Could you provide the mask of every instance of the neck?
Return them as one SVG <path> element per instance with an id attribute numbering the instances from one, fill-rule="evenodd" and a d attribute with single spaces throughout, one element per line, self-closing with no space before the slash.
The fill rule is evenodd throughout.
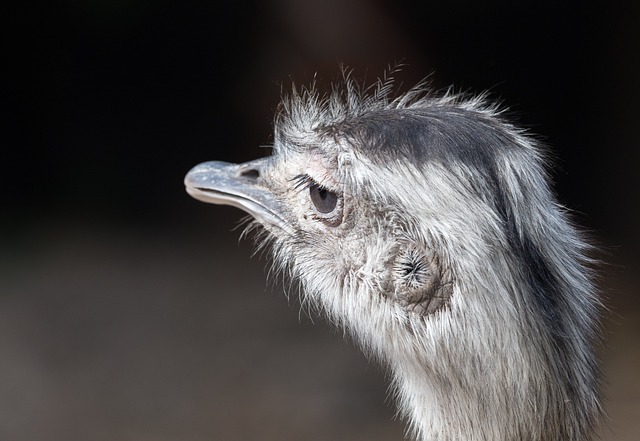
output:
<path id="1" fill-rule="evenodd" d="M 537 432 L 542 430 L 541 417 L 535 413 L 535 404 L 526 398 L 526 385 L 496 383 L 502 373 L 490 372 L 479 378 L 473 373 L 474 380 L 462 377 L 457 377 L 429 368 L 414 366 L 395 367 L 395 377 L 401 409 L 411 423 L 411 429 L 418 440 L 458 441 L 477 440 L 505 441 L 538 440 L 547 439 L 557 441 L 564 438 L 544 436 Z"/>
<path id="2" fill-rule="evenodd" d="M 394 353 L 385 353 L 393 374 L 401 411 L 410 422 L 415 437 L 420 440 L 455 441 L 477 440 L 496 441 L 583 441 L 589 439 L 597 409 L 597 400 L 586 356 L 591 354 L 569 337 L 560 346 L 555 338 L 535 323 L 523 324 L 518 319 L 519 304 L 512 310 L 486 308 L 482 311 L 474 308 L 458 309 L 454 303 L 448 313 L 429 317 L 430 323 L 426 329 L 422 320 L 409 324 L 413 340 L 393 342 Z M 501 295 L 494 291 L 490 294 L 495 298 Z M 525 329 L 534 329 L 536 333 L 527 333 Z M 452 322 L 466 326 L 451 326 Z"/>
<path id="3" fill-rule="evenodd" d="M 445 335 L 443 340 L 431 340 L 429 356 L 415 356 L 417 352 L 426 353 L 422 348 L 414 352 L 413 356 L 401 358 L 395 357 L 391 367 L 402 413 L 408 418 L 416 438 L 422 440 L 455 441 L 478 440 L 497 441 L 552 440 L 557 441 L 565 438 L 541 435 L 544 416 L 553 410 L 540 385 L 546 383 L 544 368 L 532 365 L 532 360 L 518 350 L 518 346 L 513 338 L 498 339 L 488 334 L 483 336 L 504 343 L 503 348 L 486 341 L 455 350 L 448 346 L 447 341 L 464 341 L 450 335 Z"/>

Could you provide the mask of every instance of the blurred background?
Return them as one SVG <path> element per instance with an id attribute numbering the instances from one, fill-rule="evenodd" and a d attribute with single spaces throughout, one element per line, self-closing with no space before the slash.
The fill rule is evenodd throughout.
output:
<path id="1" fill-rule="evenodd" d="M 638 3 L 340 0 L 290 0 L 191 2 L 132 0 L 68 0 L 36 5 L 16 2 L 2 14 L 2 86 L 0 90 L 0 430 L 0 440 L 87 440 L 401 440 L 404 428 L 387 396 L 385 374 L 321 319 L 308 317 L 293 294 L 288 300 L 280 286 L 266 283 L 266 257 L 251 257 L 251 241 L 238 241 L 237 221 L 244 215 L 232 208 L 210 206 L 189 199 L 181 181 L 188 168 L 205 160 L 244 161 L 268 154 L 274 112 L 282 90 L 317 79 L 321 87 L 339 75 L 339 62 L 355 68 L 355 77 L 372 83 L 389 64 L 406 63 L 398 78 L 404 90 L 429 75 L 434 87 L 473 92 L 487 91 L 510 109 L 514 120 L 548 142 L 557 158 L 553 174 L 558 195 L 604 251 L 601 284 L 609 311 L 604 319 L 606 342 L 602 350 L 609 418 L 603 431 L 604 440 L 636 440 L 640 432 L 639 165 L 638 125 L 640 32 Z"/>

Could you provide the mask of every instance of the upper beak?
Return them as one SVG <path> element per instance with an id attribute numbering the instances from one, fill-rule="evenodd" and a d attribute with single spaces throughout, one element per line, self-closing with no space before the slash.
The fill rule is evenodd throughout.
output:
<path id="1" fill-rule="evenodd" d="M 264 184 L 263 171 L 271 159 L 267 157 L 241 164 L 235 164 L 216 161 L 201 163 L 190 170 L 187 174 L 184 181 L 187 192 L 194 198 L 203 202 L 225 205 L 230 205 L 244 210 L 265 226 L 274 226 L 287 231 L 287 224 L 284 219 L 282 205 Z"/>

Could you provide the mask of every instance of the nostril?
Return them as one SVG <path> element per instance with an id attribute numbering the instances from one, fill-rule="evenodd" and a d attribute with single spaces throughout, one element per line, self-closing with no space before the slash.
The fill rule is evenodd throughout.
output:
<path id="1" fill-rule="evenodd" d="M 256 179 L 260 177 L 260 174 L 258 170 L 254 169 L 248 169 L 240 172 L 240 176 L 252 179 Z"/>

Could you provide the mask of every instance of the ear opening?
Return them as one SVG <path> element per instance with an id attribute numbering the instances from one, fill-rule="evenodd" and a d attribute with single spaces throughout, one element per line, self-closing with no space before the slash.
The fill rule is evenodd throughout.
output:
<path id="1" fill-rule="evenodd" d="M 391 273 L 392 281 L 389 296 L 406 310 L 423 315 L 431 314 L 445 307 L 449 302 L 453 289 L 453 277 L 451 269 L 446 264 L 447 260 L 441 253 L 418 246 L 414 244 L 404 243 L 397 248 L 396 256 L 392 262 L 392 269 Z"/>

